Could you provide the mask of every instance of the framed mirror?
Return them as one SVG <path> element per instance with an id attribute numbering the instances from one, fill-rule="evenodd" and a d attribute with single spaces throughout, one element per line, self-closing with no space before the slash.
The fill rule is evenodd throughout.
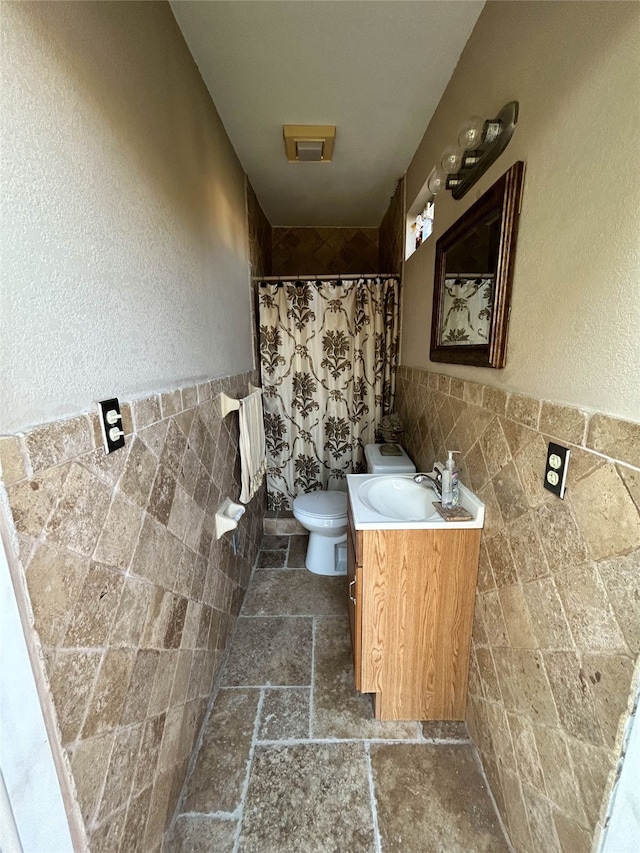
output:
<path id="1" fill-rule="evenodd" d="M 525 164 L 519 160 L 439 238 L 436 244 L 436 255 L 430 357 L 432 361 L 502 368 L 506 360 L 507 334 L 517 231 Z"/>

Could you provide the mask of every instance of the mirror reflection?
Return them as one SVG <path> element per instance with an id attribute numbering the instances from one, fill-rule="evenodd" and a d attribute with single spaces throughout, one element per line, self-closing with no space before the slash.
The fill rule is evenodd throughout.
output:
<path id="1" fill-rule="evenodd" d="M 446 252 L 442 318 L 440 329 L 439 342 L 452 345 L 463 346 L 488 343 L 500 233 L 500 219 L 497 211 L 493 211 L 449 250 Z"/>
<path id="2" fill-rule="evenodd" d="M 433 361 L 472 364 L 482 366 L 503 367 L 505 362 L 508 312 L 510 298 L 518 214 L 524 167 L 519 161 L 477 201 L 438 241 L 436 247 L 436 267 L 430 356 Z"/>

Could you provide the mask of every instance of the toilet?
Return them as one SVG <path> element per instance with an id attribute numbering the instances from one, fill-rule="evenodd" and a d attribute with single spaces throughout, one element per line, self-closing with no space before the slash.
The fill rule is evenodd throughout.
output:
<path id="1" fill-rule="evenodd" d="M 317 491 L 295 497 L 293 504 L 293 516 L 310 532 L 305 564 L 306 568 L 313 573 L 323 575 L 332 575 L 343 574 L 345 571 L 336 571 L 336 546 L 346 543 L 348 494 L 343 491 Z"/>
<path id="2" fill-rule="evenodd" d="M 334 576 L 347 573 L 343 560 L 339 559 L 340 546 L 346 543 L 348 497 L 345 491 L 317 491 L 297 496 L 293 502 L 293 514 L 302 526 L 309 531 L 309 540 L 305 563 L 306 568 L 314 574 Z M 396 444 L 369 444 L 364 447 L 368 474 L 389 474 L 398 473 L 411 474 L 416 472 L 416 468 L 402 447 Z"/>
<path id="3" fill-rule="evenodd" d="M 369 444 L 365 446 L 365 456 L 368 473 L 384 475 L 391 474 L 415 474 L 417 469 L 400 444 L 386 444 Z"/>

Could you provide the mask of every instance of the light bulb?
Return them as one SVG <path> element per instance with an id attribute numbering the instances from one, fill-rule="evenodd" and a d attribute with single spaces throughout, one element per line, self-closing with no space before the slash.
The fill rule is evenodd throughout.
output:
<path id="1" fill-rule="evenodd" d="M 447 173 L 440 168 L 434 166 L 429 175 L 427 181 L 427 188 L 432 195 L 435 195 L 439 192 L 444 189 L 446 185 Z"/>
<path id="2" fill-rule="evenodd" d="M 462 148 L 452 145 L 444 149 L 441 162 L 442 169 L 449 174 L 454 174 L 461 170 L 464 152 Z"/>
<path id="3" fill-rule="evenodd" d="M 472 116 L 463 123 L 460 128 L 458 134 L 458 144 L 465 150 L 471 150 L 478 147 L 482 144 L 484 133 L 484 128 L 485 122 L 483 118 L 479 116 Z"/>

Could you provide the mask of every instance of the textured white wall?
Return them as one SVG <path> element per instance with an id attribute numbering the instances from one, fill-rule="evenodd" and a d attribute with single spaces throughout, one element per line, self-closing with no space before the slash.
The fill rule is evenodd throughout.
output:
<path id="1" fill-rule="evenodd" d="M 166 3 L 1 3 L 2 27 L 2 291 L 0 338 L 1 383 L 0 432 L 13 432 L 32 424 L 90 409 L 97 399 L 115 395 L 126 397 L 200 377 L 233 374 L 252 368 L 244 174 Z"/>
<path id="2" fill-rule="evenodd" d="M 515 161 L 524 160 L 526 171 L 516 261 L 506 368 L 497 370 L 441 364 L 438 372 L 640 421 L 640 172 L 635 165 L 640 144 L 640 113 L 636 99 L 640 84 L 640 3 L 630 2 L 489 3 L 482 13 L 441 102 L 414 157 L 407 174 L 407 203 L 412 203 L 445 146 L 455 141 L 458 127 L 467 115 L 494 115 L 508 100 L 520 101 L 520 121 L 508 149 L 466 197 L 457 203 L 448 193 L 437 196 L 434 234 L 406 264 L 403 318 L 402 363 L 409 366 L 428 367 L 435 250 L 435 240 Z"/>

